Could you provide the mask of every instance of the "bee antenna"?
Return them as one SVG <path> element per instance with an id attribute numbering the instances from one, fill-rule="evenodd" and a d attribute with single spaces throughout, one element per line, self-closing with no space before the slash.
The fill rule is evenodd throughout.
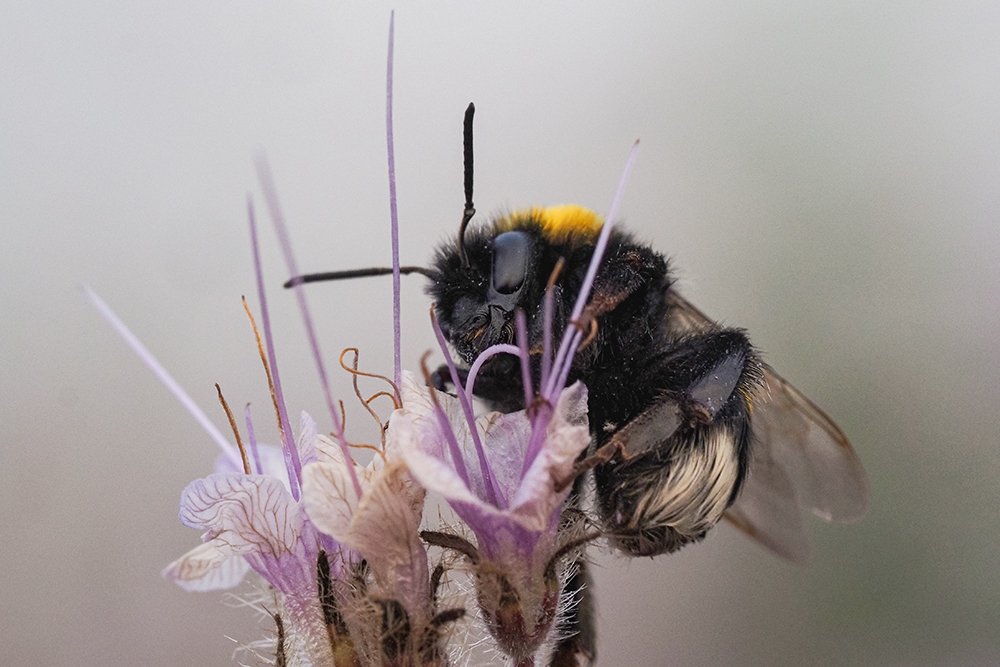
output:
<path id="1" fill-rule="evenodd" d="M 316 273 L 299 275 L 288 280 L 282 287 L 290 288 L 300 284 L 314 282 L 339 280 L 392 274 L 394 270 L 390 267 L 374 267 L 370 268 Z M 431 270 L 418 266 L 400 266 L 400 273 L 404 275 L 415 273 L 433 278 L 435 274 Z"/>
<path id="2" fill-rule="evenodd" d="M 475 110 L 474 103 L 470 103 L 465 112 L 464 121 L 463 143 L 464 149 L 464 180 L 465 206 L 458 236 L 458 246 L 462 267 L 468 268 L 469 264 L 464 242 L 465 231 L 469 222 L 476 212 L 473 202 L 474 164 L 473 155 L 473 118 Z"/>

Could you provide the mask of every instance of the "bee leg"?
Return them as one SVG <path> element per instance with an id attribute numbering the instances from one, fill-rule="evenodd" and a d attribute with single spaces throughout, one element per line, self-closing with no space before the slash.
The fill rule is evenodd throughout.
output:
<path id="1" fill-rule="evenodd" d="M 743 331 L 734 329 L 724 329 L 691 339 L 687 344 L 688 349 L 680 366 L 689 368 L 691 376 L 681 394 L 681 408 L 691 426 L 706 425 L 731 417 L 742 420 L 748 417 L 750 409 L 749 397 L 762 383 L 762 367 L 758 356 Z"/>
<path id="2" fill-rule="evenodd" d="M 449 368 L 446 364 L 442 364 L 430 374 L 433 387 L 439 391 L 447 391 L 453 384 Z M 467 380 L 468 370 L 461 368 L 456 368 L 460 382 L 465 384 Z"/>

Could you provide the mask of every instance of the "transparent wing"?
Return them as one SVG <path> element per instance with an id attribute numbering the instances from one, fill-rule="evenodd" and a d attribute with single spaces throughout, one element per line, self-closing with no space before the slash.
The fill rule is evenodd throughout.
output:
<path id="1" fill-rule="evenodd" d="M 868 508 L 869 492 L 866 473 L 845 435 L 825 413 L 769 367 L 765 366 L 763 388 L 753 407 L 752 417 L 755 448 L 748 477 L 738 499 L 727 511 L 726 518 L 739 529 L 782 556 L 800 562 L 809 559 L 810 549 L 800 510 L 806 510 L 827 521 L 853 522 L 863 517 Z M 668 329 L 677 334 L 711 328 L 715 323 L 671 289 L 666 296 L 673 307 L 667 323 Z"/>

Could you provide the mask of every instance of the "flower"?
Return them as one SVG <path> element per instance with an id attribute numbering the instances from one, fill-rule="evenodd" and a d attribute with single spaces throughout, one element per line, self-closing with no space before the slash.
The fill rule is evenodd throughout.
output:
<path id="1" fill-rule="evenodd" d="M 229 460 L 221 456 L 216 465 L 217 472 L 192 482 L 182 491 L 179 519 L 186 526 L 209 531 L 203 536 L 204 543 L 170 564 L 163 571 L 164 577 L 175 581 L 186 590 L 204 591 L 226 589 L 237 585 L 250 566 L 281 592 L 295 592 L 307 578 L 310 584 L 315 583 L 315 565 L 320 543 L 300 504 L 291 497 L 279 448 L 260 444 L 264 469 L 257 475 L 234 470 Z M 315 423 L 303 412 L 298 447 L 301 458 L 316 458 L 311 444 L 316 431 Z M 244 562 L 245 566 L 236 566 L 228 561 Z"/>
<path id="2" fill-rule="evenodd" d="M 565 387 L 573 355 L 581 337 L 579 327 L 568 327 L 555 362 L 550 365 L 551 293 L 546 300 L 542 390 L 532 395 L 523 313 L 518 314 L 519 347 L 501 346 L 486 351 L 477 364 L 497 352 L 512 352 L 521 358 L 528 410 L 508 415 L 493 413 L 474 420 L 469 402 L 476 365 L 470 370 L 469 387 L 462 388 L 436 321 L 434 327 L 460 393 L 456 399 L 420 385 L 412 374 L 401 374 L 398 242 L 391 109 L 393 26 L 390 21 L 387 115 L 394 278 L 394 369 L 396 410 L 390 419 L 383 451 L 371 466 L 361 467 L 351 457 L 301 287 L 296 292 L 332 421 L 335 440 L 319 434 L 315 422 L 303 412 L 296 443 L 292 438 L 275 360 L 252 207 L 249 212 L 256 275 L 266 346 L 257 339 L 279 421 L 282 448 L 257 447 L 248 415 L 253 466 L 241 445 L 239 454 L 158 363 L 94 294 L 87 291 L 100 311 L 192 413 L 224 451 L 214 473 L 190 483 L 181 495 L 180 521 L 204 532 L 203 543 L 169 565 L 162 574 L 188 590 L 219 590 L 237 585 L 252 568 L 274 589 L 276 635 L 275 664 L 345 666 L 438 667 L 447 663 L 441 629 L 464 614 L 465 608 L 437 610 L 436 590 L 445 569 L 441 564 L 430 575 L 424 541 L 462 551 L 473 563 L 479 608 L 497 644 L 519 667 L 534 664 L 536 650 L 549 635 L 559 611 L 561 579 L 559 560 L 586 540 L 564 537 L 562 508 L 581 469 L 578 460 L 589 444 L 586 388 L 580 383 Z M 419 531 L 426 488 L 441 493 L 476 536 L 477 546 L 456 535 Z M 256 165 L 294 285 L 301 284 L 266 161 Z M 578 323 L 611 227 L 606 224 L 570 321 Z M 238 444 L 241 437 L 226 406 Z"/>
<path id="3" fill-rule="evenodd" d="M 478 539 L 476 548 L 460 546 L 474 562 L 480 606 L 492 633 L 506 653 L 518 660 L 533 655 L 551 627 L 559 597 L 559 579 L 554 560 L 560 552 L 558 528 L 562 505 L 571 490 L 575 461 L 591 442 L 587 421 L 586 388 L 579 382 L 562 392 L 550 419 L 536 418 L 534 425 L 525 411 L 508 414 L 491 413 L 474 420 L 492 479 L 484 477 L 475 455 L 472 432 L 458 399 L 420 384 L 412 373 L 403 373 L 403 408 L 393 414 L 389 426 L 389 440 L 397 441 L 414 477 L 427 489 L 441 494 Z M 535 428 L 545 431 L 540 452 L 522 474 L 528 444 Z M 487 501 L 489 485 L 495 488 L 496 502 Z M 462 455 L 454 457 L 453 439 Z"/>
<path id="4" fill-rule="evenodd" d="M 331 579 L 331 566 L 338 576 L 342 570 L 343 561 L 330 562 L 328 553 L 350 558 L 335 541 L 320 534 L 309 519 L 302 502 L 292 497 L 287 480 L 273 464 L 278 454 L 277 448 L 269 448 L 262 461 L 271 461 L 270 469 L 258 474 L 239 472 L 217 472 L 188 484 L 181 496 L 180 522 L 190 527 L 205 530 L 204 543 L 167 566 L 162 575 L 189 590 L 213 590 L 235 586 L 248 568 L 252 568 L 278 591 L 292 631 L 284 648 L 289 657 L 295 656 L 309 664 L 332 664 L 333 654 L 343 647 L 331 638 L 328 621 L 330 600 L 321 595 L 321 578 Z M 297 448 L 302 462 L 315 461 L 316 424 L 306 413 L 302 413 Z"/>
<path id="5" fill-rule="evenodd" d="M 343 459 L 340 449 L 325 436 L 318 436 L 316 443 L 319 459 L 303 468 L 303 495 L 307 513 L 319 530 L 331 536 L 363 557 L 373 576 L 372 590 L 368 592 L 368 612 L 377 611 L 382 616 L 377 623 L 359 624 L 356 640 L 366 644 L 366 653 L 378 655 L 376 664 L 423 665 L 439 664 L 442 653 L 440 631 L 445 624 L 462 616 L 465 609 L 449 610 L 436 614 L 426 549 L 420 538 L 419 529 L 426 490 L 412 481 L 405 462 L 399 456 L 396 440 L 390 435 L 386 441 L 385 451 L 367 467 Z M 354 468 L 362 490 L 359 497 L 350 481 L 349 466 Z M 355 613 L 360 616 L 366 612 L 362 601 Z M 373 637 L 369 631 L 374 628 L 377 632 Z"/>

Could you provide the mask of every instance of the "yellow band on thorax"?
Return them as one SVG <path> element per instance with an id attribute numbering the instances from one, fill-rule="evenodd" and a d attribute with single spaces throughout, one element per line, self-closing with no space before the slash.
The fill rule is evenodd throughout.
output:
<path id="1" fill-rule="evenodd" d="M 577 205 L 560 205 L 548 207 L 534 207 L 528 211 L 520 212 L 511 217 L 517 218 L 523 215 L 538 221 L 542 226 L 543 233 L 548 240 L 554 243 L 564 242 L 570 237 L 575 236 L 590 241 L 595 240 L 603 226 L 603 219 L 598 214 L 591 210 Z"/>

